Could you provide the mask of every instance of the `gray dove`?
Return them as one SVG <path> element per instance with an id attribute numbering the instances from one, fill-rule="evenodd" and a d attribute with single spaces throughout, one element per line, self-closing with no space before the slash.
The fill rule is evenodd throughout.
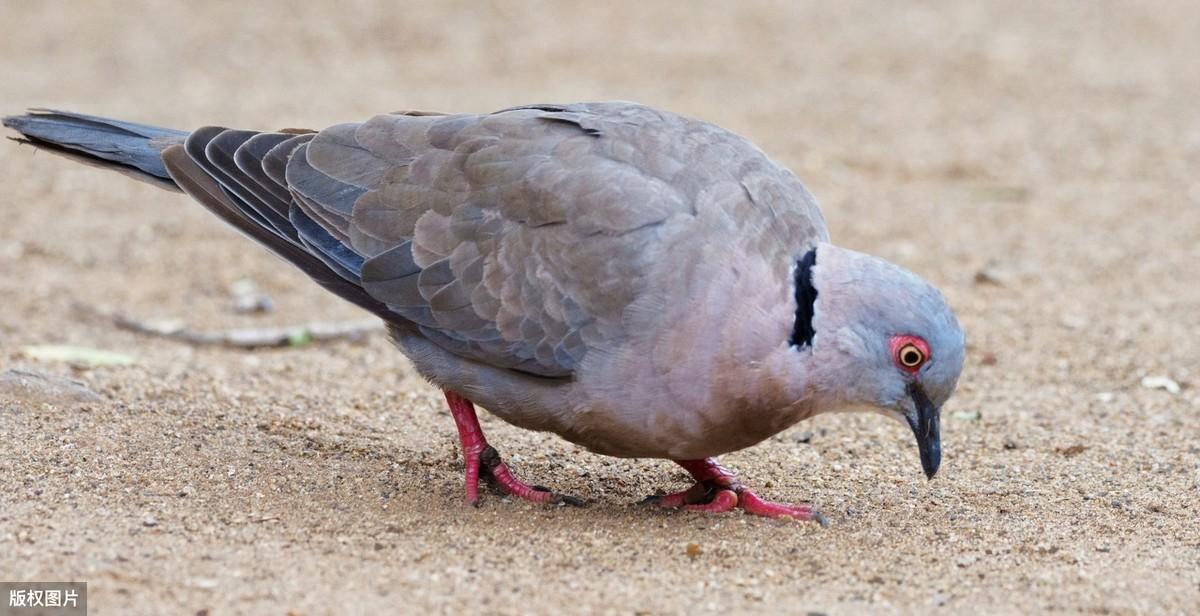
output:
<path id="1" fill-rule="evenodd" d="M 741 507 L 746 513 L 824 522 L 814 506 L 766 502 L 717 462 L 715 456 L 749 447 L 815 414 L 834 411 L 873 411 L 904 421 L 916 436 L 923 472 L 932 479 L 941 461 L 939 410 L 954 390 L 964 362 L 964 333 L 942 295 L 929 283 L 890 262 L 833 245 L 816 201 L 796 177 L 742 137 L 708 123 L 630 102 L 528 105 L 482 115 L 398 112 L 315 131 L 260 132 L 213 127 L 186 132 L 68 112 L 39 110 L 2 120 L 32 143 L 186 193 L 229 224 L 301 270 L 321 286 L 387 321 L 391 338 L 424 377 L 444 391 L 465 457 L 466 501 L 476 505 L 481 474 L 515 497 L 542 503 L 577 503 L 577 499 L 517 480 L 482 433 L 474 404 L 523 429 L 549 431 L 601 455 L 673 459 L 695 478 L 692 488 L 647 499 L 665 507 L 718 513 Z"/>

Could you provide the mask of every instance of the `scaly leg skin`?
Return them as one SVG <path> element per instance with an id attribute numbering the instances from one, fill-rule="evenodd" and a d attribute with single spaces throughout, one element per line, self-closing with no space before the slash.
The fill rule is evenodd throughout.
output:
<path id="1" fill-rule="evenodd" d="M 484 436 L 472 402 L 446 389 L 444 393 L 457 428 L 465 462 L 466 503 L 475 507 L 479 504 L 478 485 L 481 472 L 487 473 L 502 490 L 518 498 L 534 502 L 555 504 L 562 503 L 581 507 L 585 502 L 575 497 L 555 493 L 541 486 L 530 486 L 515 478 L 502 460 L 497 450 L 489 444 Z"/>
<path id="2" fill-rule="evenodd" d="M 824 516 L 811 505 L 792 505 L 765 501 L 752 491 L 741 484 L 733 473 L 719 464 L 714 457 L 697 460 L 676 460 L 697 482 L 687 490 L 671 494 L 651 496 L 644 502 L 653 503 L 666 508 L 680 508 L 685 510 L 715 513 L 724 513 L 738 507 L 750 514 L 774 518 L 791 518 L 803 521 L 816 521 L 824 527 L 828 524 Z"/>

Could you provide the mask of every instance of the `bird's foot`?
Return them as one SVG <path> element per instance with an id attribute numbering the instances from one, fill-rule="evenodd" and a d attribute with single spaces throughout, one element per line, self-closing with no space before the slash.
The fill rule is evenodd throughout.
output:
<path id="1" fill-rule="evenodd" d="M 682 466 L 698 481 L 687 490 L 671 494 L 650 496 L 643 502 L 656 504 L 662 507 L 710 513 L 723 513 L 739 508 L 749 514 L 773 518 L 789 518 L 805 521 L 815 521 L 824 526 L 828 524 L 823 515 L 810 504 L 795 505 L 766 501 L 740 483 L 734 475 L 711 458 L 700 460 L 676 461 Z"/>
<path id="2" fill-rule="evenodd" d="M 465 461 L 465 478 L 466 504 L 473 506 L 479 506 L 478 484 L 481 474 L 489 478 L 501 491 L 521 499 L 539 503 L 562 504 L 581 506 L 585 504 L 583 500 L 576 497 L 556 493 L 542 486 L 531 486 L 517 479 L 504 463 L 497 450 L 489 444 L 484 436 L 473 405 L 468 399 L 446 389 L 445 396 L 458 431 Z"/>
<path id="3" fill-rule="evenodd" d="M 478 506 L 478 481 L 480 474 L 486 474 L 493 484 L 503 492 L 521 499 L 539 503 L 583 506 L 585 501 L 577 497 L 554 492 L 546 487 L 526 484 L 515 477 L 504 462 L 496 449 L 488 444 L 481 451 L 474 455 L 468 453 L 466 460 L 468 470 L 466 478 L 467 504 Z M 475 473 L 470 472 L 471 467 L 477 469 Z"/>

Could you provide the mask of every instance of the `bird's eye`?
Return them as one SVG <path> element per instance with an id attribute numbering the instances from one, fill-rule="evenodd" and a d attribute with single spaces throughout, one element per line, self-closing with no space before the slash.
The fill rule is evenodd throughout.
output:
<path id="1" fill-rule="evenodd" d="M 910 369 L 914 369 L 922 365 L 925 361 L 926 357 L 925 353 L 914 344 L 910 343 L 902 346 L 897 353 L 897 359 L 902 366 Z"/>
<path id="2" fill-rule="evenodd" d="M 897 367 L 914 375 L 931 359 L 930 347 L 924 339 L 916 335 L 903 334 L 891 336 L 890 347 L 893 359 Z"/>

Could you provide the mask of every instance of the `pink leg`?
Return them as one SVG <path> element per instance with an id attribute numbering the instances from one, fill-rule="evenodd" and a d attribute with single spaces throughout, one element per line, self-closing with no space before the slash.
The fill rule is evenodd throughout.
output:
<path id="1" fill-rule="evenodd" d="M 584 502 L 574 497 L 557 494 L 544 488 L 530 486 L 515 478 L 502 460 L 498 452 L 489 444 L 484 436 L 473 405 L 471 401 L 446 389 L 444 393 L 457 428 L 465 462 L 466 504 L 478 506 L 478 484 L 481 471 L 486 471 L 505 492 L 522 499 L 542 503 L 564 503 L 581 506 Z"/>
<path id="2" fill-rule="evenodd" d="M 684 491 L 666 495 L 651 497 L 646 500 L 664 507 L 714 513 L 726 512 L 738 507 L 750 514 L 776 518 L 786 517 L 804 521 L 813 520 L 825 526 L 828 522 L 812 505 L 791 505 L 766 501 L 741 484 L 733 473 L 719 464 L 713 457 L 697 460 L 676 460 L 697 481 L 692 487 Z"/>

